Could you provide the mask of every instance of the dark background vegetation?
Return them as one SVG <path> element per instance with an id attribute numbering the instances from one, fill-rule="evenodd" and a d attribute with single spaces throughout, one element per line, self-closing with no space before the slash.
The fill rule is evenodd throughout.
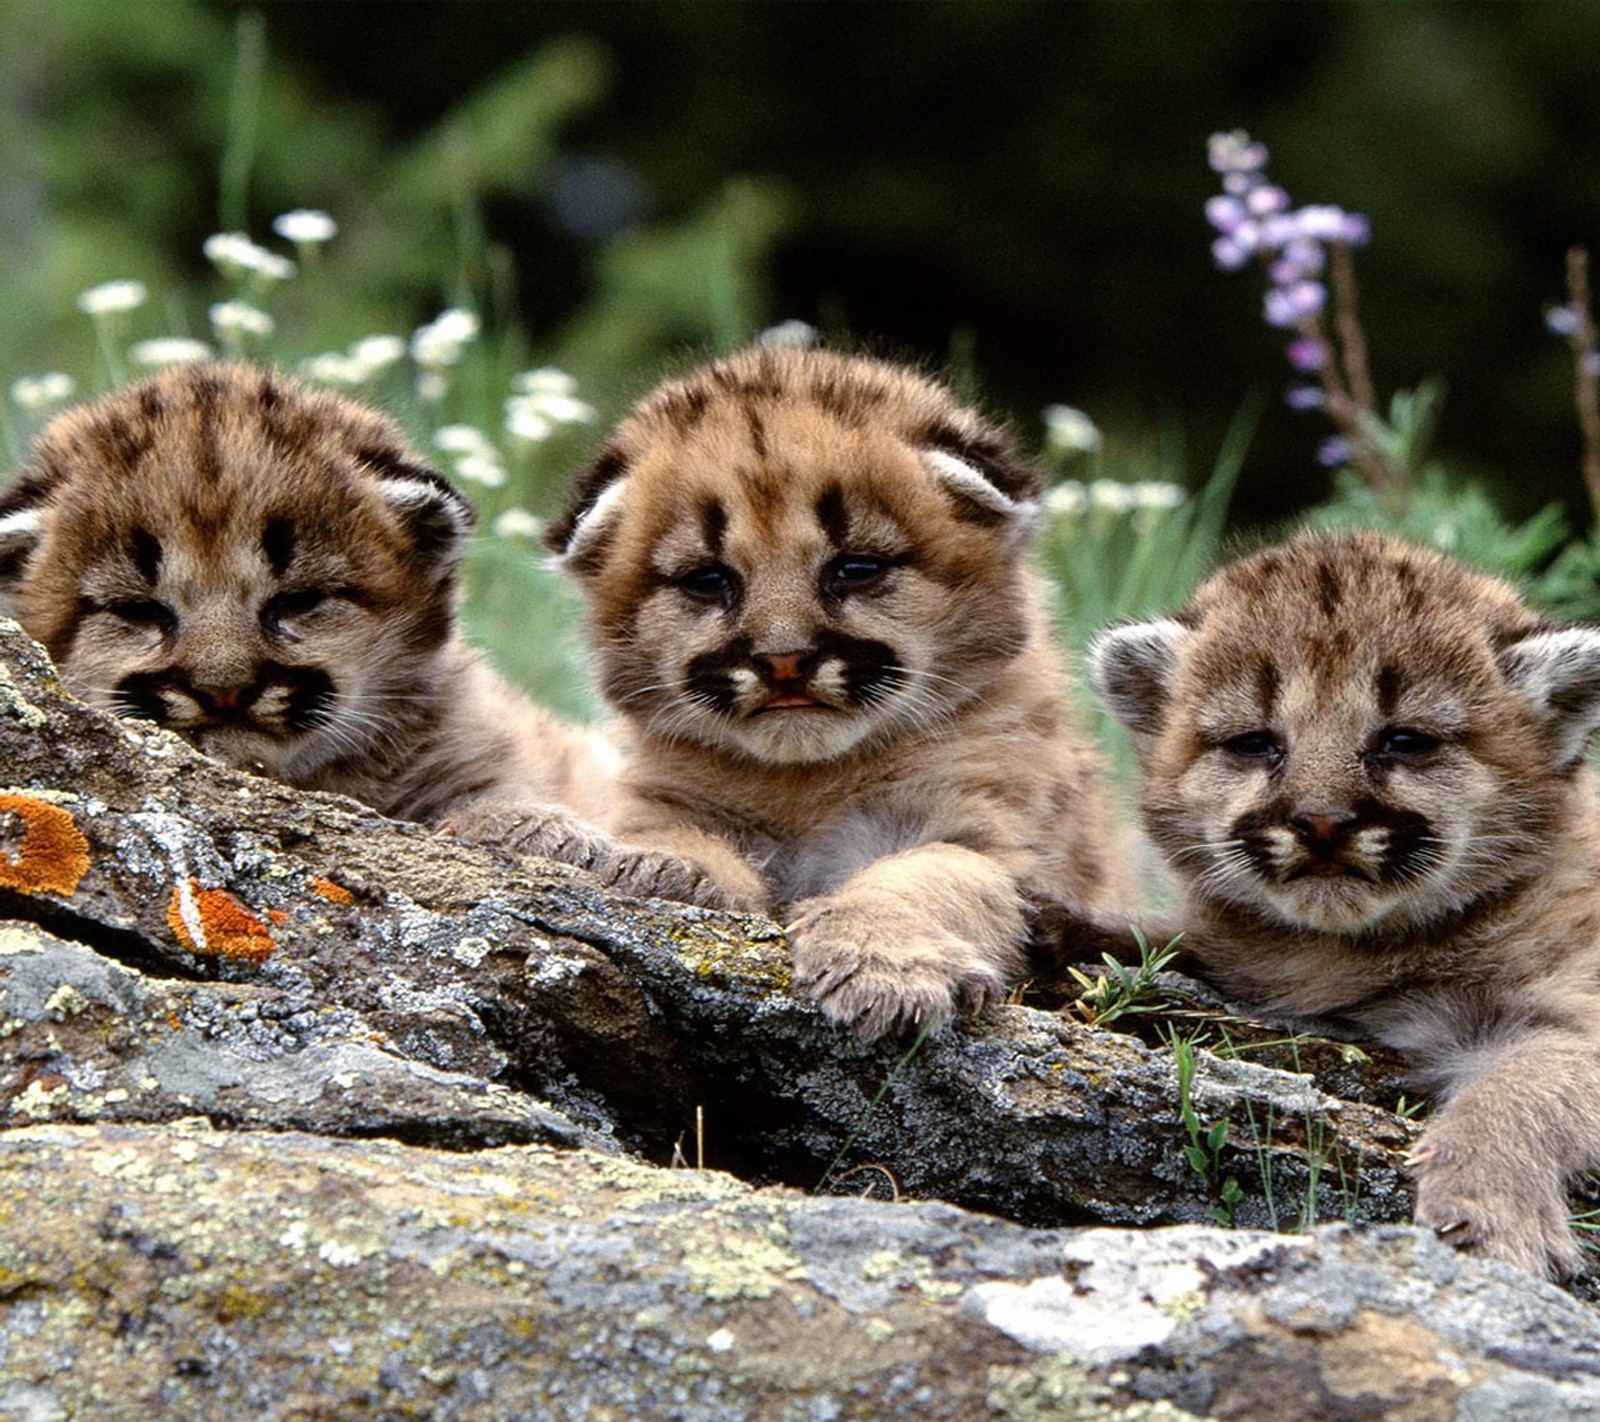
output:
<path id="1" fill-rule="evenodd" d="M 1278 342 L 1258 320 L 1259 279 L 1213 272 L 1198 208 L 1213 188 L 1201 147 L 1209 131 L 1244 125 L 1273 148 L 1273 173 L 1299 201 L 1334 201 L 1370 214 L 1377 237 L 1360 266 L 1380 389 L 1441 371 L 1450 383 L 1440 448 L 1505 483 L 1513 508 L 1572 492 L 1575 441 L 1565 352 L 1542 331 L 1540 303 L 1558 296 L 1564 248 L 1600 236 L 1600 4 L 1346 4 L 1005 0 L 923 4 L 701 3 L 267 5 L 274 46 L 336 91 L 361 95 L 399 132 L 426 127 L 518 50 L 553 35 L 584 34 L 602 43 L 611 73 L 606 97 L 565 132 L 568 163 L 617 163 L 637 181 L 638 218 L 684 217 L 732 174 L 774 179 L 785 199 L 785 223 L 764 270 L 772 317 L 791 316 L 933 356 L 969 342 L 993 399 L 1023 414 L 1061 398 L 1088 408 L 1126 436 L 1175 419 L 1207 450 L 1244 392 L 1277 376 Z M 517 250 L 527 310 L 542 327 L 582 298 L 584 254 L 533 194 L 491 212 L 496 235 Z M 1311 421 L 1272 411 L 1248 468 L 1243 500 L 1260 513 L 1283 511 L 1318 488 Z"/>
<path id="2" fill-rule="evenodd" d="M 1489 481 L 1511 513 L 1560 496 L 1581 522 L 1568 354 L 1542 327 L 1541 306 L 1560 297 L 1564 249 L 1600 240 L 1600 3 L 1207 3 L 1203 0 L 937 0 L 933 3 L 541 3 L 267 2 L 267 75 L 247 223 L 258 236 L 288 206 L 322 206 L 340 215 L 346 247 L 384 278 L 363 277 L 366 308 L 422 320 L 453 294 L 415 255 L 416 241 L 474 252 L 482 288 L 525 319 L 535 350 L 570 363 L 608 416 L 668 363 L 790 316 L 886 350 L 952 363 L 1036 439 L 1040 406 L 1062 400 L 1090 410 L 1119 449 L 1136 452 L 1178 432 L 1200 472 L 1251 391 L 1269 394 L 1235 510 L 1247 522 L 1279 517 L 1325 494 L 1318 419 L 1283 409 L 1281 339 L 1260 322 L 1260 273 L 1214 271 L 1200 206 L 1215 187 L 1203 157 L 1208 132 L 1242 125 L 1272 147 L 1272 173 L 1299 202 L 1335 202 L 1370 215 L 1375 239 L 1358 257 L 1363 303 L 1380 390 L 1439 373 L 1450 383 L 1437 447 L 1454 471 Z M 65 342 L 58 289 L 118 275 L 150 277 L 157 250 L 173 283 L 204 280 L 199 241 L 220 226 L 216 172 L 226 141 L 237 5 L 180 0 L 109 6 L 82 0 L 7 0 L 1 171 L 11 346 L 29 336 L 35 369 Z M 465 112 L 496 133 L 495 106 L 529 102 L 530 85 L 542 85 L 543 127 L 479 163 L 440 145 Z M 728 245 L 721 314 L 673 297 L 672 275 L 717 242 Z M 422 201 L 419 188 L 465 166 L 460 192 Z"/>

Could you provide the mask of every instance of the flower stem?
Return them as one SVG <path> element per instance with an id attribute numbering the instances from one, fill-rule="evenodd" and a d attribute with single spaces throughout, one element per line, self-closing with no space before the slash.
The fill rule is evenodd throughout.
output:
<path id="1" fill-rule="evenodd" d="M 1586 248 L 1574 247 L 1567 253 L 1566 274 L 1569 305 L 1575 319 L 1569 338 L 1575 361 L 1575 406 L 1582 439 L 1581 468 L 1586 489 L 1596 518 L 1600 521 L 1600 377 L 1594 368 L 1596 333 L 1592 311 L 1588 272 L 1589 255 Z"/>
<path id="2" fill-rule="evenodd" d="M 1374 388 L 1370 376 L 1364 332 L 1357 313 L 1357 286 L 1351 249 L 1347 242 L 1330 243 L 1330 275 L 1342 360 L 1351 396 L 1360 412 L 1373 415 L 1376 408 Z"/>
<path id="3" fill-rule="evenodd" d="M 229 104 L 227 136 L 219 178 L 219 214 L 223 230 L 241 232 L 248 228 L 248 187 L 255 156 L 262 80 L 266 54 L 264 18 L 258 11 L 241 11 L 236 22 L 236 48 L 234 72 Z"/>

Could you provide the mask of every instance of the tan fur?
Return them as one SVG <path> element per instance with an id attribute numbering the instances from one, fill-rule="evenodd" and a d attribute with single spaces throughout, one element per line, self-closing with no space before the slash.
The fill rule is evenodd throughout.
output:
<path id="1" fill-rule="evenodd" d="M 347 794 L 389 815 L 424 822 L 448 817 L 458 831 L 612 870 L 605 836 L 552 802 L 594 817 L 608 807 L 618 756 L 600 735 L 563 725 L 503 684 L 455 634 L 456 569 L 473 517 L 467 502 L 407 447 L 394 426 L 371 410 L 253 366 L 224 364 L 173 369 L 60 416 L 43 431 L 28 465 L 0 499 L 0 588 L 23 627 L 49 648 L 69 689 L 103 709 L 157 720 L 224 761 L 306 788 Z"/>
<path id="2" fill-rule="evenodd" d="M 1546 628 L 1510 588 L 1439 556 L 1372 535 L 1305 537 L 1222 570 L 1175 620 L 1115 630 L 1101 639 L 1094 656 L 1096 681 L 1135 738 L 1144 767 L 1144 821 L 1186 888 L 1185 943 L 1204 972 L 1238 1000 L 1289 1018 L 1341 1018 L 1409 1054 L 1440 1103 L 1415 1153 L 1418 1219 L 1458 1245 L 1541 1272 L 1570 1270 L 1578 1249 L 1566 1219 L 1566 1181 L 1600 1160 L 1600 817 L 1584 750 L 1600 716 L 1600 631 Z"/>
<path id="3" fill-rule="evenodd" d="M 1017 457 L 1007 438 L 932 382 L 900 366 L 817 351 L 751 350 L 664 384 L 626 417 L 584 477 L 550 539 L 588 595 L 603 687 L 635 737 L 625 805 L 611 825 L 626 842 L 679 855 L 700 877 L 677 888 L 683 896 L 788 917 L 799 988 L 871 1037 L 900 1026 L 939 1024 L 954 1008 L 992 1002 L 1020 971 L 1025 890 L 1043 883 L 1078 903 L 1104 902 L 1110 878 L 1096 763 L 1071 726 L 1060 666 L 1022 549 L 1041 477 Z"/>

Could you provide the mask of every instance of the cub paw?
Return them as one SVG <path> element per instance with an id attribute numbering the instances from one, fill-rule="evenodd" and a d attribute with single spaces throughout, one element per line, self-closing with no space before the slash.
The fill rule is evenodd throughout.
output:
<path id="1" fill-rule="evenodd" d="M 437 827 L 441 832 L 473 841 L 505 848 L 519 854 L 551 859 L 597 873 L 615 853 L 616 845 L 603 831 L 571 812 L 556 806 L 537 806 L 511 801 L 487 800 L 462 806 Z"/>
<path id="2" fill-rule="evenodd" d="M 665 899 L 717 910 L 753 911 L 740 897 L 717 883 L 711 876 L 689 861 L 665 851 L 636 849 L 616 844 L 608 860 L 594 869 L 598 877 L 616 890 L 634 897 Z"/>
<path id="3" fill-rule="evenodd" d="M 1423 1140 L 1410 1158 L 1417 1178 L 1415 1221 L 1463 1252 L 1504 1261 L 1540 1276 L 1560 1278 L 1577 1271 L 1582 1251 L 1567 1220 L 1567 1198 L 1558 1186 L 1529 1179 L 1527 1173 L 1502 1175 L 1467 1151 L 1452 1151 Z"/>
<path id="4" fill-rule="evenodd" d="M 633 897 L 666 899 L 713 909 L 743 911 L 758 910 L 693 863 L 667 851 L 630 847 L 565 808 L 489 799 L 463 806 L 437 827 L 443 833 L 508 849 L 515 853 L 551 859 L 586 870 L 610 888 Z"/>
<path id="5" fill-rule="evenodd" d="M 974 1012 L 1004 997 L 1008 985 L 998 964 L 980 948 L 932 928 L 914 915 L 872 914 L 823 902 L 803 913 L 787 930 L 792 948 L 796 991 L 814 1001 L 833 1020 L 852 1027 L 866 1040 L 923 1029 L 935 1030 L 957 1012 Z"/>

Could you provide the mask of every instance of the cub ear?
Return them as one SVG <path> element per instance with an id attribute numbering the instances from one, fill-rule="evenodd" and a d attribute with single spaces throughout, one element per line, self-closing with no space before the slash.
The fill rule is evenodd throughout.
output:
<path id="1" fill-rule="evenodd" d="M 477 515 L 468 500 L 443 474 L 426 466 L 392 459 L 375 468 L 378 493 L 399 516 L 424 563 L 442 573 L 452 572 L 464 554 Z"/>
<path id="2" fill-rule="evenodd" d="M 1098 636 L 1090 647 L 1088 658 L 1091 677 L 1099 694 L 1141 751 L 1160 734 L 1184 640 L 1191 635 L 1186 627 L 1170 618 L 1112 628 Z"/>
<path id="3" fill-rule="evenodd" d="M 628 461 L 620 449 L 607 445 L 575 479 L 572 494 L 562 515 L 546 531 L 544 541 L 562 568 L 579 573 L 590 571 L 597 565 L 598 557 L 620 513 L 622 499 L 628 484 Z"/>
<path id="4" fill-rule="evenodd" d="M 922 461 L 941 485 L 960 498 L 995 516 L 1009 525 L 1014 534 L 1019 536 L 1031 528 L 1038 511 L 1037 502 L 1027 499 L 1015 499 L 990 482 L 971 465 L 941 450 L 922 451 Z"/>
<path id="5" fill-rule="evenodd" d="M 1017 455 L 1008 436 L 993 428 L 981 426 L 974 429 L 939 428 L 932 431 L 920 453 L 925 466 L 950 493 L 1006 522 L 1014 536 L 1020 536 L 1031 527 L 1038 513 L 1037 497 L 1046 483 L 1042 474 Z"/>
<path id="6" fill-rule="evenodd" d="M 0 599 L 8 599 L 20 584 L 25 568 L 43 535 L 45 490 L 42 485 L 22 480 L 10 488 L 0 499 Z"/>
<path id="7" fill-rule="evenodd" d="M 1500 650 L 1499 662 L 1510 684 L 1528 701 L 1551 738 L 1559 767 L 1575 765 L 1586 753 L 1590 739 L 1600 727 L 1600 628 L 1576 626 L 1537 631 Z"/>

